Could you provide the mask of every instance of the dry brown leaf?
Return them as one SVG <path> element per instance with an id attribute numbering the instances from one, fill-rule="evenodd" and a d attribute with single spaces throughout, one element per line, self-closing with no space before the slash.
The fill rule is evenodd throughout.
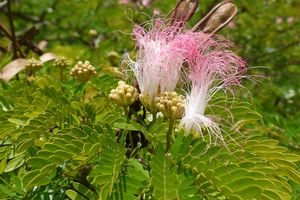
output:
<path id="1" fill-rule="evenodd" d="M 8 82 L 17 74 L 25 68 L 26 59 L 19 58 L 19 59 L 14 60 L 5 66 L 0 73 L 0 79 L 4 81 L 4 82 Z"/>
<path id="2" fill-rule="evenodd" d="M 39 42 L 38 47 L 39 49 L 44 50 L 45 50 L 46 46 L 47 48 L 48 42 L 45 40 L 43 40 Z"/>
<path id="3" fill-rule="evenodd" d="M 26 59 L 20 58 L 15 60 L 14 60 L 5 66 L 0 73 L 0 80 L 5 81 L 3 82 L 8 82 L 17 74 L 21 71 L 25 69 Z M 46 53 L 41 56 L 40 57 L 40 61 L 43 63 L 56 59 L 58 57 L 53 53 Z"/>
<path id="4" fill-rule="evenodd" d="M 0 2 L 0 8 L 6 5 L 7 4 L 7 0 L 2 1 L 4 2 Z"/>
<path id="5" fill-rule="evenodd" d="M 53 53 L 46 53 L 41 56 L 40 57 L 40 61 L 43 63 L 53 60 L 55 60 L 57 57 L 58 56 Z"/>

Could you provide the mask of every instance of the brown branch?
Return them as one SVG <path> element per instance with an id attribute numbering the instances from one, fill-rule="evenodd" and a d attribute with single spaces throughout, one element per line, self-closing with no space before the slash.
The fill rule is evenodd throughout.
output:
<path id="1" fill-rule="evenodd" d="M 22 45 L 26 46 L 28 48 L 40 56 L 45 53 L 37 46 L 32 42 L 32 41 L 26 40 L 22 42 Z"/>
<path id="2" fill-rule="evenodd" d="M 15 28 L 13 22 L 13 18 L 11 10 L 11 0 L 8 0 L 7 3 L 8 16 L 9 20 L 10 27 L 11 33 L 11 38 L 13 46 L 13 57 L 14 59 L 18 57 L 17 52 L 18 51 L 17 48 L 17 43 L 16 39 Z"/>
<path id="3" fill-rule="evenodd" d="M 0 28 L 6 36 L 10 39 L 11 39 L 11 33 L 10 32 L 4 24 L 0 21 Z"/>

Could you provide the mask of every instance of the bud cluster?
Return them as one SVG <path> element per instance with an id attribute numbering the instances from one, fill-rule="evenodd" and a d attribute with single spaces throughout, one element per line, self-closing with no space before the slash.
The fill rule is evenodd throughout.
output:
<path id="1" fill-rule="evenodd" d="M 38 70 L 43 67 L 43 63 L 39 60 L 34 58 L 29 58 L 31 59 L 27 59 L 25 65 L 26 70 L 32 72 L 34 72 Z"/>
<path id="2" fill-rule="evenodd" d="M 184 97 L 175 92 L 164 92 L 157 103 L 156 104 L 156 108 L 161 112 L 162 112 L 165 117 L 169 119 L 178 119 L 182 117 L 184 112 L 184 108 L 185 102 Z"/>
<path id="3" fill-rule="evenodd" d="M 58 68 L 64 69 L 70 65 L 70 64 L 69 60 L 64 57 L 59 57 L 57 58 L 56 58 L 53 64 L 55 67 L 60 67 Z"/>
<path id="4" fill-rule="evenodd" d="M 128 85 L 123 81 L 119 81 L 118 84 L 117 88 L 112 90 L 111 91 L 108 98 L 112 101 L 118 105 L 123 106 L 128 106 L 134 103 L 138 98 L 138 93 L 137 89 L 132 86 Z"/>
<path id="5" fill-rule="evenodd" d="M 95 68 L 91 65 L 89 61 L 83 61 L 85 62 L 79 61 L 74 67 L 71 71 L 70 74 L 78 80 L 78 81 L 83 82 L 84 82 L 91 79 L 96 73 L 96 72 Z"/>

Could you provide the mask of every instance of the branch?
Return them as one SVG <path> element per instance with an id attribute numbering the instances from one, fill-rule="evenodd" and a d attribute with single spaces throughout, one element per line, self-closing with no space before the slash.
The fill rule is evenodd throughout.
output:
<path id="1" fill-rule="evenodd" d="M 15 32 L 15 28 L 13 23 L 13 19 L 11 9 L 11 0 L 8 0 L 7 3 L 8 16 L 9 20 L 10 27 L 11 33 L 11 38 L 13 46 L 13 55 L 14 59 L 18 57 L 17 54 L 17 44 Z"/>
<path id="2" fill-rule="evenodd" d="M 6 36 L 10 39 L 12 38 L 10 37 L 12 37 L 10 32 L 2 22 L 0 20 L 0 28 Z"/>
<path id="3" fill-rule="evenodd" d="M 32 43 L 32 41 L 26 40 L 22 42 L 23 45 L 27 47 L 40 56 L 45 53 L 39 48 L 39 47 Z"/>

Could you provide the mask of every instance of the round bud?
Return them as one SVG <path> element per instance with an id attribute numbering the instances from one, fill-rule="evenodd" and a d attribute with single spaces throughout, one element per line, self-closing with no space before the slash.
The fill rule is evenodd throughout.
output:
<path id="1" fill-rule="evenodd" d="M 71 71 L 74 77 L 81 82 L 86 82 L 84 81 L 90 80 L 95 73 L 94 69 L 93 71 L 93 66 L 91 65 L 89 61 L 83 61 L 85 62 L 79 61 L 74 67 Z"/>

